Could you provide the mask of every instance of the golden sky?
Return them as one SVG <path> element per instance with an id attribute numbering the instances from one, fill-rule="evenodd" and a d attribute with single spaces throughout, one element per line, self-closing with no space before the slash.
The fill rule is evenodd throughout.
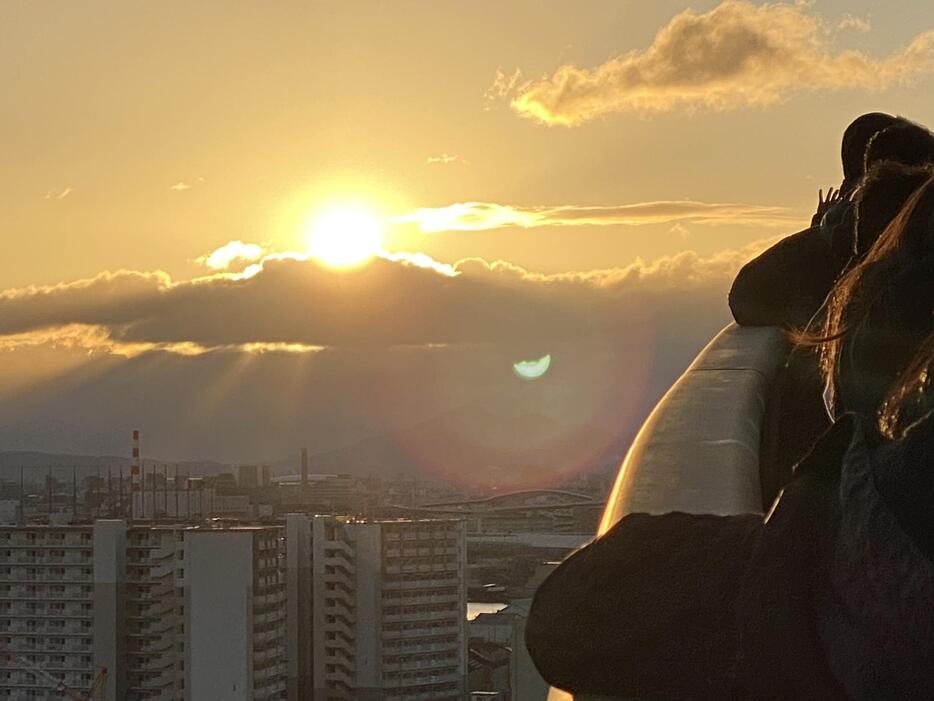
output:
<path id="1" fill-rule="evenodd" d="M 934 4 L 902 0 L 762 4 L 742 0 L 644 3 L 631 0 L 468 2 L 318 0 L 314 2 L 66 2 L 11 0 L 0 4 L 0 85 L 3 89 L 0 225 L 6 244 L 0 263 L 0 341 L 9 358 L 0 374 L 0 394 L 24 390 L 24 371 L 47 379 L 76 371 L 89 351 L 133 355 L 154 348 L 182 359 L 206 349 L 263 349 L 283 354 L 334 347 L 449 348 L 508 346 L 516 360 L 537 358 L 582 337 L 596 350 L 619 342 L 635 324 L 651 327 L 628 351 L 646 372 L 665 366 L 646 402 L 726 318 L 725 292 L 737 267 L 768 241 L 806 225 L 820 188 L 840 183 L 839 140 L 845 124 L 863 111 L 882 110 L 934 125 Z M 379 222 L 385 257 L 344 273 L 303 260 L 315 223 L 336 206 L 349 204 Z M 604 404 L 555 392 L 550 400 L 557 413 L 578 406 L 580 422 Z M 688 338 L 670 363 L 652 358 L 664 338 Z M 684 316 L 687 299 L 710 302 L 702 313 Z M 451 366 L 432 377 L 454 397 L 461 391 L 445 384 Z M 591 378 L 578 374 L 565 377 L 566 388 Z M 557 353 L 549 376 L 568 366 Z M 217 380 L 215 396 L 232 382 Z"/>
<path id="2" fill-rule="evenodd" d="M 0 125 L 5 145 L 0 184 L 0 227 L 13 244 L 0 261 L 0 287 L 86 278 L 106 269 L 164 270 L 184 278 L 196 273 L 192 260 L 235 238 L 285 251 L 299 246 L 302 219 L 334 200 L 363 200 L 392 216 L 469 201 L 526 208 L 605 207 L 685 200 L 785 208 L 796 223 L 804 220 L 817 191 L 839 180 L 838 137 L 849 118 L 876 108 L 934 123 L 931 43 L 905 58 L 902 53 L 934 26 L 934 9 L 927 3 L 818 2 L 769 8 L 741 3 L 694 2 L 704 30 L 782 40 L 772 54 L 753 56 L 746 46 L 715 45 L 708 54 L 688 52 L 677 22 L 684 23 L 685 3 L 612 1 L 427 3 L 414 1 L 69 3 L 23 0 L 0 6 L 0 82 L 5 90 Z M 507 259 L 526 268 L 548 272 L 618 266 L 691 248 L 707 254 L 781 231 L 768 216 L 762 223 L 726 217 L 715 225 L 679 221 L 568 226 L 561 220 L 546 228 L 422 234 L 413 226 L 395 225 L 386 246 L 421 251 L 450 264 L 466 256 Z"/>

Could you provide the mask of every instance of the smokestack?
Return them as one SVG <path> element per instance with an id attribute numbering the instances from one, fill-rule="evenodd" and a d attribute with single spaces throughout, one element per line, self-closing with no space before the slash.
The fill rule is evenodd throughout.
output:
<path id="1" fill-rule="evenodd" d="M 303 447 L 301 451 L 301 482 L 303 490 L 307 489 L 309 476 L 308 471 L 308 459 L 307 448 Z"/>
<path id="2" fill-rule="evenodd" d="M 143 509 L 143 498 L 140 453 L 139 440 L 139 430 L 133 430 L 132 435 L 131 487 L 131 519 L 136 520 L 144 518 Z"/>

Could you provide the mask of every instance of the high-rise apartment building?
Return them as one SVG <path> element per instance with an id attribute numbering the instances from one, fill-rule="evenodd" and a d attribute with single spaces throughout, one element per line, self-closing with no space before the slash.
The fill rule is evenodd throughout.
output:
<path id="1" fill-rule="evenodd" d="M 115 661 L 104 659 L 106 645 L 95 639 L 95 621 L 101 614 L 95 602 L 106 587 L 97 588 L 94 564 L 94 528 L 78 527 L 0 527 L 0 646 L 5 654 L 0 657 L 0 698 L 19 699 L 58 699 L 62 697 L 28 669 L 29 664 L 39 665 L 73 689 L 85 691 L 90 689 L 97 675 L 97 665 Z"/>
<path id="2" fill-rule="evenodd" d="M 102 698 L 117 701 L 137 699 L 175 701 L 279 699 L 286 698 L 286 592 L 282 574 L 281 528 L 268 526 L 203 527 L 134 525 L 113 519 L 92 525 L 0 527 L 0 645 L 11 654 L 0 658 L 0 698 L 61 699 L 61 695 L 45 678 L 26 667 L 40 669 L 79 693 L 89 690 L 103 669 L 107 671 Z"/>
<path id="3" fill-rule="evenodd" d="M 0 527 L 0 698 L 59 699 L 59 684 L 82 694 L 92 688 L 106 668 L 100 698 L 109 701 L 235 701 L 287 699 L 294 701 L 462 701 L 465 691 L 467 643 L 464 522 L 452 520 L 367 521 L 323 516 L 288 515 L 285 527 L 266 525 L 129 524 L 121 520 L 97 520 L 93 525 Z"/>
<path id="4" fill-rule="evenodd" d="M 460 701 L 465 693 L 467 634 L 465 572 L 466 564 L 464 523 L 452 520 L 363 521 L 293 515 L 287 517 L 288 568 L 290 648 L 300 653 L 290 657 L 290 700 L 338 701 Z"/>

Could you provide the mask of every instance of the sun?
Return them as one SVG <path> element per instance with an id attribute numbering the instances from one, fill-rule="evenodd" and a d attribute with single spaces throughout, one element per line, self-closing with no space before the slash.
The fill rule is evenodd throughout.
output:
<path id="1" fill-rule="evenodd" d="M 379 253 L 383 237 L 383 227 L 380 219 L 364 207 L 358 206 L 338 206 L 326 210 L 311 219 L 308 225 L 307 236 L 307 254 L 328 266 L 338 268 L 347 268 L 361 265 Z"/>

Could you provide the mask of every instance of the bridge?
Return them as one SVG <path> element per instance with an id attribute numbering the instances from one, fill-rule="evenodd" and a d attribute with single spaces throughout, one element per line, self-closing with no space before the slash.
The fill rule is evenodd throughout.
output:
<path id="1" fill-rule="evenodd" d="M 468 537 L 516 534 L 579 534 L 591 539 L 599 521 L 605 503 L 591 496 L 557 489 L 530 489 L 494 495 L 489 497 L 432 503 L 415 506 L 395 505 L 382 509 L 388 515 L 416 518 L 446 518 L 457 517 L 466 520 Z M 501 538 L 498 542 L 494 539 L 484 541 L 506 543 Z M 584 542 L 580 537 L 573 542 Z"/>
<path id="2" fill-rule="evenodd" d="M 515 491 L 477 499 L 452 501 L 420 505 L 414 508 L 451 513 L 481 511 L 494 511 L 508 509 L 548 508 L 582 506 L 602 506 L 602 502 L 598 502 L 591 496 L 562 490 L 544 489 L 534 489 Z"/>

